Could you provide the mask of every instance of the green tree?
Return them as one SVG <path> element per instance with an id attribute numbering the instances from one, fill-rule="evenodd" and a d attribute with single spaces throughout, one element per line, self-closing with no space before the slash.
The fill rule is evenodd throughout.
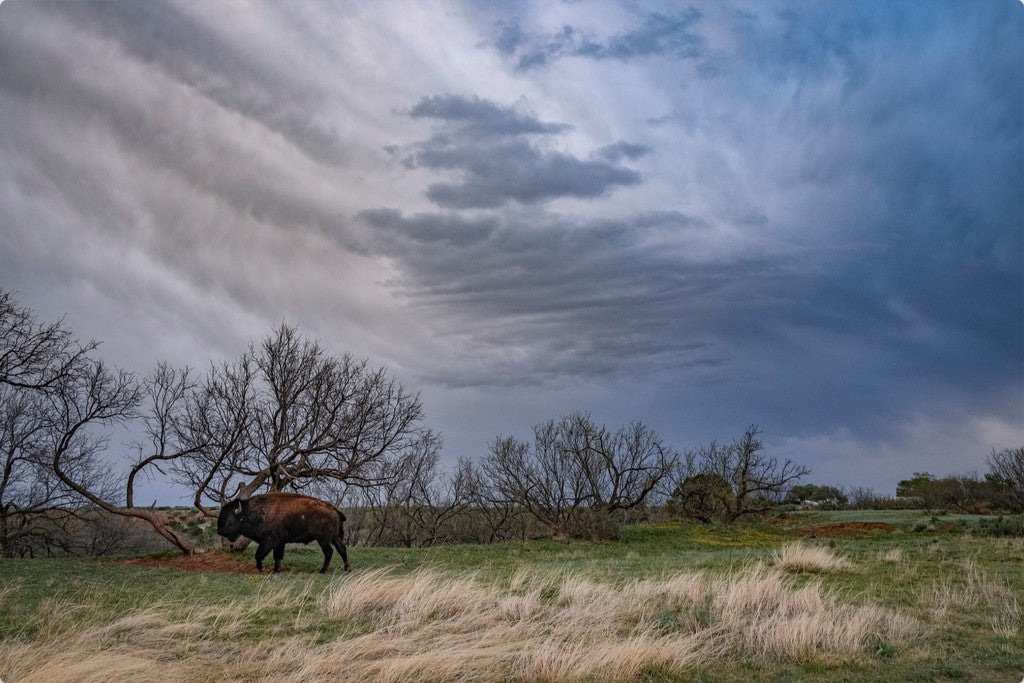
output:
<path id="1" fill-rule="evenodd" d="M 936 481 L 936 477 L 930 473 L 926 472 L 915 472 L 912 477 L 899 481 L 897 485 L 896 495 L 900 497 L 915 498 L 921 498 L 925 496 L 934 482 Z"/>
<path id="2" fill-rule="evenodd" d="M 671 500 L 680 512 L 687 516 L 705 523 L 728 520 L 735 505 L 735 496 L 729 483 L 720 474 L 706 472 L 690 476 L 681 483 L 672 494 Z"/>

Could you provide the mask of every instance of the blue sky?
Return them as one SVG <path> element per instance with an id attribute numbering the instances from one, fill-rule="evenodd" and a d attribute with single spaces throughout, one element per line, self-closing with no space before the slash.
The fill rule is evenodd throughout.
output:
<path id="1" fill-rule="evenodd" d="M 28 3 L 9 0 L 0 7 L 0 284 L 45 318 L 63 316 L 82 337 L 102 340 L 104 356 L 145 375 L 158 360 L 197 366 L 236 355 L 284 319 L 336 352 L 349 351 L 386 365 L 423 398 L 429 424 L 444 433 L 446 459 L 479 455 L 498 433 L 525 436 L 538 421 L 583 409 L 611 426 L 643 419 L 680 451 L 760 423 L 770 454 L 808 463 L 814 481 L 894 490 L 896 481 L 920 469 L 943 474 L 981 468 L 990 449 L 1024 444 L 1024 6 L 1013 0 L 966 2 L 665 2 Z M 156 496 L 177 496 L 154 481 Z"/>

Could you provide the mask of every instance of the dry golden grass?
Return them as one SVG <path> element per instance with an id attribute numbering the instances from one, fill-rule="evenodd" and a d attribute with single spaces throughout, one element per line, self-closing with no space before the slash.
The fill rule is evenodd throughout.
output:
<path id="1" fill-rule="evenodd" d="M 775 553 L 774 562 L 776 567 L 784 571 L 796 573 L 821 573 L 839 571 L 848 571 L 854 568 L 853 564 L 847 559 L 837 555 L 828 548 L 820 546 L 809 546 L 798 542 L 786 546 Z"/>
<path id="2" fill-rule="evenodd" d="M 975 561 L 967 560 L 961 565 L 961 571 L 954 576 L 948 576 L 923 587 L 918 594 L 918 604 L 928 612 L 934 623 L 940 623 L 953 611 L 973 610 L 979 607 L 995 614 L 989 619 L 993 632 L 1010 637 L 1024 630 L 1024 613 L 1017 597 L 1005 583 L 991 578 L 979 569 Z"/>
<path id="3" fill-rule="evenodd" d="M 990 623 L 993 633 L 1008 638 L 1014 638 L 1024 635 L 1024 611 L 1017 597 L 1013 595 L 990 619 Z"/>
<path id="4" fill-rule="evenodd" d="M 901 548 L 895 548 L 884 552 L 880 553 L 878 558 L 880 562 L 896 564 L 902 562 L 904 558 L 903 551 Z"/>
<path id="5" fill-rule="evenodd" d="M 403 576 L 373 570 L 333 581 L 327 589 L 314 593 L 312 581 L 300 589 L 262 586 L 252 599 L 216 606 L 197 606 L 182 613 L 180 606 L 155 605 L 102 624 L 69 626 L 66 605 L 52 604 L 40 614 L 34 638 L 0 644 L 0 668 L 10 680 L 143 681 L 263 680 L 286 681 L 349 680 L 621 680 L 681 673 L 697 668 L 718 667 L 727 659 L 840 662 L 863 654 L 874 637 L 899 642 L 915 629 L 909 620 L 876 607 L 845 605 L 815 582 L 801 586 L 777 569 L 757 565 L 730 576 L 688 573 L 609 586 L 580 575 L 519 572 L 500 586 L 474 575 L 457 575 L 425 570 Z M 295 615 L 275 630 L 254 634 L 250 624 L 256 615 L 266 609 L 294 610 Z"/>

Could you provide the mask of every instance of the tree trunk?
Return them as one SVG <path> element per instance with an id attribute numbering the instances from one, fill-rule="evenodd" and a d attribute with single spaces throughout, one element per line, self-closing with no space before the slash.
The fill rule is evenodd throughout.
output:
<path id="1" fill-rule="evenodd" d="M 151 525 L 156 532 L 179 549 L 185 556 L 204 553 L 206 551 L 194 544 L 189 538 L 163 523 L 163 522 L 155 512 L 133 508 L 118 508 L 110 511 L 120 515 L 142 519 Z"/>
<path id="2" fill-rule="evenodd" d="M 9 535 L 8 508 L 6 504 L 0 511 L 0 556 L 7 558 L 13 557 L 13 548 L 9 547 Z"/>
<path id="3" fill-rule="evenodd" d="M 55 459 L 54 470 L 63 483 L 102 509 L 112 514 L 144 520 L 161 536 L 175 546 L 185 555 L 193 555 L 205 552 L 204 550 L 193 543 L 191 539 L 166 525 L 153 510 L 117 506 L 97 496 L 87 489 L 69 478 L 59 467 L 59 460 Z"/>

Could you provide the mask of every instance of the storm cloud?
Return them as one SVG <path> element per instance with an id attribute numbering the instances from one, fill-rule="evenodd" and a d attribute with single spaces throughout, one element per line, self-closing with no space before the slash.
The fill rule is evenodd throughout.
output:
<path id="1" fill-rule="evenodd" d="M 433 203 L 449 209 L 496 208 L 513 201 L 523 204 L 540 204 L 559 197 L 593 198 L 603 196 L 616 186 L 637 185 L 643 180 L 638 172 L 617 163 L 623 156 L 638 157 L 645 148 L 627 145 L 625 152 L 618 148 L 604 148 L 595 158 L 581 159 L 566 153 L 541 148 L 532 136 L 550 136 L 571 129 L 565 124 L 541 122 L 536 118 L 479 98 L 467 98 L 447 94 L 424 98 L 409 110 L 409 117 L 430 119 L 444 123 L 443 129 L 426 140 L 410 146 L 404 162 L 407 167 L 460 172 L 457 182 L 436 182 L 427 187 L 426 195 Z"/>
<path id="2" fill-rule="evenodd" d="M 424 397 L 429 422 L 446 436 L 446 458 L 478 455 L 495 433 L 521 433 L 537 421 L 580 408 L 611 424 L 643 418 L 680 450 L 760 422 L 772 453 L 809 463 L 818 482 L 872 485 L 884 491 L 912 471 L 957 472 L 981 466 L 988 450 L 1024 443 L 1024 9 L 1019 3 L 794 3 L 781 10 L 758 2 L 698 3 L 668 11 L 663 3 L 427 3 L 327 5 L 148 3 L 25 3 L 9 0 L 0 6 L 0 283 L 47 320 L 63 316 L 83 338 L 97 338 L 109 360 L 146 373 L 158 359 L 196 366 L 235 355 L 283 319 L 326 344 L 386 364 Z"/>

